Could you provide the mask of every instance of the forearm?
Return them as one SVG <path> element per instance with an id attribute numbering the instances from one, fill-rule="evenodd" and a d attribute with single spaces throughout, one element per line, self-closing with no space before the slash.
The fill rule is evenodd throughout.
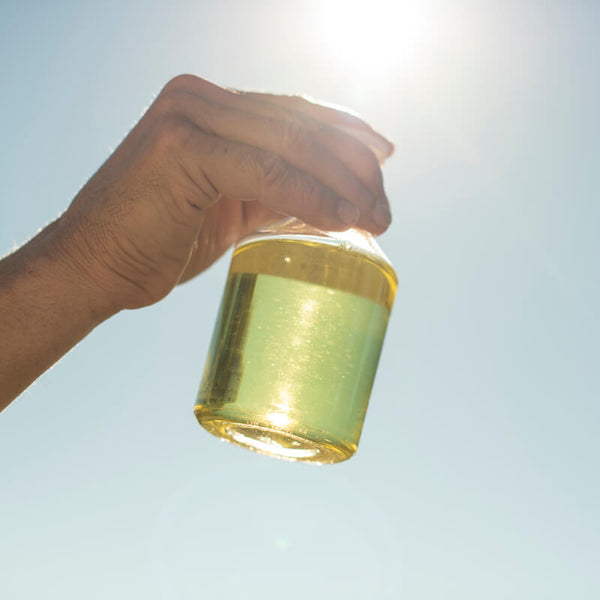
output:
<path id="1" fill-rule="evenodd" d="M 93 283 L 80 275 L 65 247 L 60 220 L 51 224 L 29 242 L 14 253 L 0 261 L 0 411 L 6 406 L 96 326 L 116 311 L 108 306 Z"/>

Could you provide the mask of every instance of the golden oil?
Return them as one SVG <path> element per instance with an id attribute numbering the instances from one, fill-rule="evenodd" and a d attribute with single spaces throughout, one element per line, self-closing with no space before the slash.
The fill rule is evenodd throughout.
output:
<path id="1" fill-rule="evenodd" d="M 395 273 L 384 256 L 336 238 L 302 235 L 252 237 L 235 249 L 195 409 L 196 418 L 205 429 L 223 439 L 255 451 L 285 459 L 322 463 L 341 462 L 356 452 L 397 284 Z"/>

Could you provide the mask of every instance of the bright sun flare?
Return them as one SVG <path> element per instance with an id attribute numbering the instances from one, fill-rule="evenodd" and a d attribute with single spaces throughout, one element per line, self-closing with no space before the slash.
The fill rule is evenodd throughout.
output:
<path id="1" fill-rule="evenodd" d="M 327 49 L 339 62 L 356 71 L 378 75 L 384 75 L 394 67 L 419 58 L 424 53 L 433 33 L 423 1 L 413 0 L 404 2 L 400 0 L 324 0 L 321 8 L 320 19 L 320 31 Z"/>

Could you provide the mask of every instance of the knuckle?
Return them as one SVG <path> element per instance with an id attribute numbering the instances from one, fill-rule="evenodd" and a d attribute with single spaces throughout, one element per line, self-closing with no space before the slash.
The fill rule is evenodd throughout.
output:
<path id="1" fill-rule="evenodd" d="M 179 90 L 188 90 L 191 88 L 201 80 L 197 77 L 193 75 L 189 74 L 181 74 L 172 78 L 164 87 L 162 93 Z"/>
<path id="2" fill-rule="evenodd" d="M 295 151 L 304 150 L 309 150 L 312 144 L 309 136 L 305 132 L 301 125 L 297 123 L 288 121 L 283 124 L 281 134 L 283 147 L 287 150 Z"/>
<path id="3" fill-rule="evenodd" d="M 164 115 L 175 114 L 178 112 L 180 103 L 179 98 L 179 94 L 177 90 L 165 88 L 156 99 L 153 104 L 153 112 Z"/>
<path id="4" fill-rule="evenodd" d="M 290 170 L 286 163 L 276 154 L 266 152 L 260 155 L 257 161 L 258 177 L 264 186 L 269 187 L 279 188 L 285 185 L 290 180 Z"/>
<path id="5" fill-rule="evenodd" d="M 171 119 L 164 119 L 161 124 L 157 129 L 154 142 L 154 147 L 161 153 L 170 153 L 187 145 L 193 133 L 192 128 L 188 122 L 183 119 L 169 118 Z"/>
<path id="6" fill-rule="evenodd" d="M 313 119 L 304 116 L 303 119 L 307 124 L 310 128 L 311 132 L 315 135 L 322 136 L 330 136 L 331 134 L 332 128 L 329 124 L 317 119 Z"/>
<path id="7" fill-rule="evenodd" d="M 294 94 L 286 97 L 290 105 L 295 108 L 301 109 L 312 103 L 307 99 L 307 98 L 300 94 Z"/>

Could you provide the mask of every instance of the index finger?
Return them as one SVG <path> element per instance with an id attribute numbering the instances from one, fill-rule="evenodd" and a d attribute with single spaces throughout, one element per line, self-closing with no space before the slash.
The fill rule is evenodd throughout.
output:
<path id="1" fill-rule="evenodd" d="M 315 100 L 303 95 L 279 95 L 240 91 L 238 93 L 248 97 L 253 97 L 288 110 L 294 111 L 333 126 L 349 134 L 370 148 L 375 154 L 381 164 L 394 153 L 394 145 L 391 141 L 371 127 L 368 123 L 357 114 L 348 108 Z"/>

